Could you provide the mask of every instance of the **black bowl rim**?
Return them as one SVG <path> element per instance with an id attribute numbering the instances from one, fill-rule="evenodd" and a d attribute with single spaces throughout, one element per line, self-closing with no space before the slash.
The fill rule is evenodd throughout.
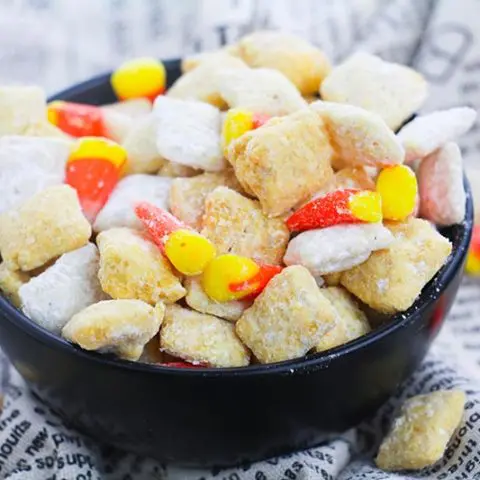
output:
<path id="1" fill-rule="evenodd" d="M 455 250 L 429 283 L 425 286 L 420 295 L 410 308 L 394 315 L 386 323 L 357 339 L 324 352 L 294 359 L 270 364 L 251 365 L 244 367 L 218 368 L 205 367 L 191 368 L 183 368 L 128 361 L 81 349 L 35 323 L 12 305 L 4 296 L 0 295 L 0 309 L 6 319 L 40 342 L 51 348 L 59 348 L 64 351 L 83 358 L 88 361 L 100 363 L 114 368 L 152 374 L 168 374 L 192 376 L 214 377 L 277 374 L 291 374 L 301 370 L 327 368 L 331 361 L 338 357 L 345 357 L 360 349 L 365 348 L 400 329 L 419 318 L 424 310 L 438 298 L 450 283 L 462 264 L 471 239 L 473 224 L 473 202 L 469 182 L 464 174 L 464 186 L 466 194 L 466 208 L 461 237 Z M 110 77 L 110 73 L 100 75 L 60 92 L 49 99 L 50 101 L 63 98 L 72 94 L 90 90 L 93 87 L 104 84 Z M 166 60 L 166 67 L 178 65 L 180 60 Z"/>

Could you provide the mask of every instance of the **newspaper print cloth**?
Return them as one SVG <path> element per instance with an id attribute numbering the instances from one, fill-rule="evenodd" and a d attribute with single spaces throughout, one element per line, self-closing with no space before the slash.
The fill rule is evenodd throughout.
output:
<path id="1" fill-rule="evenodd" d="M 459 105 L 480 106 L 480 39 L 477 24 L 480 18 L 480 2 L 476 0 L 289 0 L 106 0 L 0 0 L 0 83 L 41 83 L 50 92 L 112 68 L 125 58 L 143 55 L 171 58 L 202 50 L 214 49 L 250 31 L 267 28 L 288 30 L 306 37 L 322 47 L 336 63 L 355 50 L 367 50 L 389 60 L 412 65 L 426 76 L 431 85 L 431 94 L 424 111 Z M 146 479 L 187 480 L 305 480 L 464 479 L 480 479 L 480 281 L 466 278 L 446 324 L 420 368 L 376 415 L 356 428 L 319 447 L 242 467 L 222 470 L 187 470 L 122 452 L 94 441 L 68 428 L 48 407 L 30 393 L 20 375 L 2 358 L 0 376 L 6 401 L 0 420 L 0 477 L 15 480 L 141 480 Z M 386 473 L 376 468 L 373 459 L 379 444 L 403 401 L 413 395 L 451 388 L 463 389 L 468 397 L 463 422 L 448 447 L 443 459 L 431 468 L 403 474 Z M 473 169 L 480 152 L 479 122 L 460 142 L 467 166 Z"/>

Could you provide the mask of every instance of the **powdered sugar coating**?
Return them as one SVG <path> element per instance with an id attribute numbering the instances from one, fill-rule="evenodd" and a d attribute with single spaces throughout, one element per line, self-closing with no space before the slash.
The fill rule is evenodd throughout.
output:
<path id="1" fill-rule="evenodd" d="M 456 143 L 450 142 L 440 149 L 423 159 L 417 172 L 420 198 L 420 216 L 429 220 L 440 226 L 446 226 L 462 222 L 465 215 L 466 196 L 463 184 L 463 173 L 461 151 Z"/>
<path id="2" fill-rule="evenodd" d="M 460 107 L 441 111 L 437 111 L 417 117 L 403 127 L 397 135 L 405 150 L 405 162 L 413 162 L 414 160 L 423 158 L 442 146 L 467 132 L 472 126 L 475 121 L 477 114 L 474 109 L 467 107 Z"/>
<path id="3" fill-rule="evenodd" d="M 339 225 L 326 228 L 307 231 L 300 234 L 290 241 L 284 259 L 285 265 L 303 265 L 315 276 L 346 270 L 365 261 L 373 251 L 387 247 L 393 240 L 392 234 L 380 223 L 376 224 Z"/>
<path id="4" fill-rule="evenodd" d="M 101 231 L 116 227 L 127 227 L 142 230 L 142 224 L 135 214 L 134 209 L 135 205 L 140 202 L 145 201 L 163 209 L 168 210 L 168 201 L 172 179 L 164 177 L 140 174 L 135 174 L 123 178 L 117 185 L 103 208 L 96 217 L 93 227 L 94 231 Z"/>
<path id="5" fill-rule="evenodd" d="M 72 316 L 84 308 L 105 298 L 98 280 L 99 257 L 97 247 L 90 243 L 81 248 L 63 255 L 58 259 L 56 263 L 24 285 L 20 287 L 19 292 L 23 312 L 34 321 L 43 327 L 55 333 L 59 333 Z"/>
<path id="6" fill-rule="evenodd" d="M 179 100 L 159 95 L 155 102 L 153 111 L 156 128 L 156 145 L 161 156 L 170 161 L 184 165 L 209 171 L 220 171 L 226 166 L 221 149 L 221 140 L 220 135 L 221 121 L 220 110 L 208 104 L 194 101 Z"/>

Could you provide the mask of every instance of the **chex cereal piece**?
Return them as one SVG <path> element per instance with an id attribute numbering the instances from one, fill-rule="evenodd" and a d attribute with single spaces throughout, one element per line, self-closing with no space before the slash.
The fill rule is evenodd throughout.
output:
<path id="1" fill-rule="evenodd" d="M 362 301 L 374 309 L 382 313 L 393 313 L 406 310 L 411 306 L 424 287 L 444 264 L 452 249 L 450 241 L 441 235 L 428 221 L 414 218 L 410 218 L 406 222 L 389 224 L 388 228 L 395 238 L 388 248 L 374 252 L 364 263 L 344 272 L 341 277 L 341 284 Z"/>
<path id="2" fill-rule="evenodd" d="M 285 269 L 279 274 L 272 278 L 263 291 L 250 308 L 245 311 L 235 325 L 236 332 L 240 338 L 252 351 L 258 360 L 262 363 L 269 363 L 297 358 L 303 356 L 319 342 L 323 335 L 333 328 L 335 323 L 335 312 L 330 302 L 321 292 L 314 279 L 304 267 L 294 266 Z"/>
<path id="3" fill-rule="evenodd" d="M 102 110 L 107 111 L 112 111 L 120 113 L 128 116 L 133 119 L 138 119 L 147 115 L 151 112 L 152 108 L 152 104 L 148 99 L 144 98 L 134 98 L 126 100 L 117 102 L 112 104 L 106 105 L 102 107 Z"/>
<path id="4" fill-rule="evenodd" d="M 167 355 L 160 351 L 160 338 L 158 333 L 146 343 L 143 350 L 142 354 L 138 361 L 144 363 L 156 364 L 160 364 L 164 362 Z"/>
<path id="5" fill-rule="evenodd" d="M 218 74 L 224 69 L 247 69 L 246 64 L 241 60 L 230 55 L 220 57 L 216 56 L 204 61 L 197 67 L 181 76 L 166 93 L 166 97 L 188 100 L 196 100 L 209 103 L 219 108 L 225 108 L 226 104 L 219 91 L 218 82 Z"/>
<path id="6" fill-rule="evenodd" d="M 286 213 L 296 205 L 308 199 L 324 185 L 328 183 L 333 175 L 330 163 L 333 152 L 322 121 L 310 110 L 303 110 L 288 116 L 270 120 L 267 124 L 258 129 L 248 132 L 231 144 L 228 151 L 228 159 L 233 166 L 238 180 L 246 191 L 259 199 L 263 212 L 270 216 L 279 216 Z"/>
<path id="7" fill-rule="evenodd" d="M 250 306 L 248 301 L 235 300 L 227 302 L 217 302 L 209 298 L 207 294 L 203 290 L 200 279 L 196 277 L 188 277 L 185 282 L 185 287 L 187 290 L 186 303 L 193 309 L 199 312 L 216 316 L 217 317 L 234 322 L 239 319 L 244 310 Z"/>
<path id="8" fill-rule="evenodd" d="M 127 115 L 113 110 L 103 110 L 103 123 L 109 138 L 119 143 L 126 139 L 131 130 L 134 125 L 134 120 Z"/>
<path id="9" fill-rule="evenodd" d="M 160 334 L 160 340 L 161 350 L 175 356 L 193 363 L 200 363 L 215 367 L 237 367 L 249 365 L 250 356 L 248 351 L 236 336 L 234 325 L 229 322 L 210 315 L 203 314 L 183 308 L 177 305 L 169 305 L 167 309 L 164 322 Z"/>
<path id="10" fill-rule="evenodd" d="M 163 164 L 160 168 L 157 173 L 160 176 L 173 178 L 180 177 L 188 178 L 191 177 L 196 176 L 202 173 L 202 170 L 197 169 L 187 166 L 165 160 Z"/>
<path id="11" fill-rule="evenodd" d="M 224 48 L 212 51 L 206 51 L 193 54 L 182 59 L 181 66 L 182 73 L 184 74 L 193 70 L 206 62 L 210 62 L 213 65 L 220 65 L 224 62 L 229 62 L 234 65 L 242 65 L 239 63 L 231 60 L 232 57 L 236 57 L 235 53 L 235 49 L 233 45 L 229 45 Z"/>
<path id="12" fill-rule="evenodd" d="M 237 47 L 239 56 L 251 67 L 264 67 L 277 70 L 284 74 L 298 89 L 304 95 L 318 93 L 320 84 L 330 71 L 330 64 L 324 53 L 305 40 L 290 33 L 271 31 L 259 31 L 246 36 L 240 39 Z"/>
<path id="13" fill-rule="evenodd" d="M 122 143 L 123 146 L 127 152 L 128 159 L 125 172 L 129 174 L 136 173 L 155 173 L 162 167 L 165 161 L 158 151 L 156 143 L 156 123 L 153 115 L 149 114 L 135 122 L 133 126 L 126 136 Z"/>
<path id="14" fill-rule="evenodd" d="M 103 290 L 113 298 L 120 299 L 137 299 L 142 300 L 153 305 L 159 301 L 174 302 L 185 296 L 185 291 L 167 259 L 161 253 L 157 246 L 148 240 L 139 232 L 126 228 L 114 228 L 100 233 L 97 238 L 97 243 L 100 253 L 100 262 L 99 277 Z"/>
<path id="15" fill-rule="evenodd" d="M 79 345 L 86 350 L 99 350 L 105 352 L 114 352 L 121 358 L 134 361 L 139 359 L 147 342 L 157 334 L 163 320 L 165 312 L 165 305 L 161 301 L 153 307 L 146 303 L 139 300 L 105 300 L 89 306 L 73 316 L 69 322 L 65 325 L 62 331 L 63 337 L 70 341 Z"/>
<path id="16" fill-rule="evenodd" d="M 71 146 L 71 142 L 55 138 L 36 138 L 20 136 L 5 136 L 0 138 L 0 184 L 2 188 L 0 199 L 0 213 L 16 207 L 29 198 L 50 186 L 63 184 L 65 176 L 65 166 Z"/>
<path id="17" fill-rule="evenodd" d="M 127 227 L 131 228 L 142 229 L 142 224 L 135 214 L 134 209 L 135 205 L 143 200 L 162 208 L 167 209 L 169 195 L 170 193 L 171 179 L 152 175 L 137 174 L 123 178 L 116 186 L 102 210 L 98 214 L 94 223 L 93 228 L 97 232 L 116 227 Z"/>
<path id="18" fill-rule="evenodd" d="M 218 87 L 220 94 L 230 108 L 240 108 L 272 116 L 285 115 L 306 107 L 307 104 L 295 86 L 281 73 L 272 69 L 261 68 L 257 69 L 225 69 L 218 72 Z"/>
<path id="19" fill-rule="evenodd" d="M 342 159 L 343 166 L 360 165 L 376 167 L 403 163 L 405 153 L 398 138 L 382 119 L 376 114 L 355 106 L 329 102 L 319 101 L 311 104 L 309 108 L 320 116 L 325 123 L 332 141 L 336 156 Z"/>
<path id="20" fill-rule="evenodd" d="M 28 125 L 22 132 L 22 135 L 28 137 L 34 137 L 57 138 L 65 140 L 70 140 L 73 138 L 64 132 L 60 129 L 46 120 L 41 121 L 43 122 Z"/>
<path id="21" fill-rule="evenodd" d="M 383 470 L 389 471 L 396 470 L 416 470 L 432 465 L 441 459 L 449 441 L 462 419 L 466 397 L 464 392 L 457 390 L 444 390 L 416 396 L 408 399 L 402 407 L 399 416 L 394 420 L 391 430 L 382 443 L 375 461 L 376 465 Z"/>
<path id="22" fill-rule="evenodd" d="M 440 226 L 446 226 L 463 222 L 464 217 L 466 198 L 463 182 L 463 172 L 461 151 L 456 143 L 451 142 L 423 159 L 417 173 L 419 185 L 420 201 L 420 216 L 429 220 Z"/>
<path id="23" fill-rule="evenodd" d="M 351 268 L 364 262 L 370 256 L 373 251 L 388 247 L 393 240 L 392 234 L 380 223 L 367 224 L 338 225 L 321 229 L 311 230 L 301 233 L 290 241 L 283 261 L 287 265 L 303 265 L 315 276 L 338 272 Z"/>
<path id="24" fill-rule="evenodd" d="M 411 68 L 395 63 L 384 61 L 379 57 L 363 52 L 358 52 L 347 58 L 344 62 L 333 69 L 323 82 L 320 88 L 321 97 L 325 100 L 355 105 L 380 115 L 391 129 L 396 129 L 415 112 L 423 103 L 427 95 L 428 86 L 422 75 Z"/>
<path id="25" fill-rule="evenodd" d="M 0 215 L 0 252 L 8 268 L 14 270 L 19 269 L 26 271 L 42 266 L 50 260 L 72 250 L 79 248 L 87 243 L 91 235 L 91 226 L 82 213 L 76 192 L 70 187 L 65 185 L 50 187 L 33 196 L 19 207 Z"/>
<path id="26" fill-rule="evenodd" d="M 34 86 L 2 86 L 0 89 L 0 136 L 5 135 L 24 134 L 26 129 L 30 126 L 40 124 L 47 121 L 46 110 L 46 100 L 45 93 L 41 88 Z"/>
<path id="27" fill-rule="evenodd" d="M 322 277 L 324 281 L 327 286 L 332 287 L 338 286 L 340 285 L 341 273 L 343 272 L 337 272 L 333 273 L 327 274 Z"/>
<path id="28" fill-rule="evenodd" d="M 283 219 L 266 217 L 262 212 L 259 201 L 249 199 L 226 187 L 218 187 L 209 194 L 205 201 L 205 213 L 203 217 L 203 228 L 201 233 L 215 244 L 218 254 L 231 253 L 251 258 L 261 263 L 280 264 L 289 239 L 289 233 Z"/>
<path id="29" fill-rule="evenodd" d="M 474 109 L 466 107 L 460 107 L 441 111 L 437 111 L 424 115 L 415 118 L 401 129 L 397 135 L 405 150 L 405 162 L 412 162 L 428 155 L 440 147 L 466 133 L 472 126 L 475 121 L 477 114 Z"/>
<path id="30" fill-rule="evenodd" d="M 21 287 L 19 291 L 23 312 L 34 321 L 48 330 L 58 334 L 72 316 L 87 306 L 106 298 L 100 286 L 98 279 L 99 258 L 98 251 L 94 244 L 90 243 L 83 247 L 62 255 L 53 265 Z"/>
<path id="31" fill-rule="evenodd" d="M 194 101 L 185 101 L 162 96 L 157 98 L 154 105 L 154 114 L 156 121 L 156 142 L 159 153 L 167 160 L 184 165 L 209 171 L 220 171 L 226 166 L 221 149 L 220 129 L 221 125 L 220 110 L 208 104 Z"/>
<path id="32" fill-rule="evenodd" d="M 16 271 L 10 270 L 4 263 L 0 263 L 0 290 L 11 302 L 15 307 L 20 307 L 21 301 L 18 292 L 21 286 L 28 282 L 30 280 L 30 276 L 26 272 Z"/>
<path id="33" fill-rule="evenodd" d="M 210 173 L 204 173 L 192 178 L 178 178 L 173 181 L 170 191 L 170 208 L 172 213 L 179 219 L 188 225 L 198 230 L 202 229 L 202 219 L 205 209 L 205 200 L 209 194 L 219 186 L 226 186 L 237 191 L 241 191 L 241 187 L 231 169 L 222 172 Z"/>
<path id="34" fill-rule="evenodd" d="M 331 287 L 320 290 L 326 296 L 333 306 L 336 314 L 336 322 L 334 327 L 321 338 L 315 349 L 318 352 L 330 349 L 348 342 L 368 333 L 371 329 L 366 315 L 360 308 L 355 299 L 342 287 Z"/>

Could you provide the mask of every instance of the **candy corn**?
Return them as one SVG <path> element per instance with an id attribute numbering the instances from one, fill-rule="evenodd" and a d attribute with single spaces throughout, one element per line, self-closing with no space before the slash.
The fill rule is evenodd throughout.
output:
<path id="1" fill-rule="evenodd" d="M 378 176 L 376 184 L 376 191 L 381 195 L 383 216 L 387 220 L 393 220 L 398 221 L 403 220 L 414 212 L 417 201 L 418 188 L 415 174 L 412 169 L 405 165 L 394 165 L 396 166 L 387 167 L 382 170 Z"/>
<path id="2" fill-rule="evenodd" d="M 283 267 L 268 265 L 261 265 L 248 258 L 232 254 L 225 254 L 217 257 L 209 263 L 204 272 L 202 278 L 202 286 L 206 294 L 213 300 L 220 302 L 226 302 L 241 299 L 253 299 L 263 290 L 272 277 L 281 271 Z"/>
<path id="3" fill-rule="evenodd" d="M 224 121 L 222 131 L 222 138 L 224 150 L 226 150 L 231 142 L 251 130 L 258 128 L 268 121 L 271 117 L 265 114 L 258 114 L 247 110 L 235 108 L 229 110 Z"/>
<path id="4" fill-rule="evenodd" d="M 97 106 L 61 101 L 53 101 L 47 107 L 47 114 L 49 122 L 59 128 L 64 132 L 74 137 L 97 136 L 102 136 L 107 137 L 107 130 L 104 123 L 102 110 Z"/>
<path id="5" fill-rule="evenodd" d="M 216 256 L 216 250 L 214 246 L 208 239 L 191 229 L 182 222 L 166 211 L 160 208 L 143 201 L 135 207 L 135 212 L 137 216 L 143 223 L 150 235 L 152 239 L 162 250 L 165 255 L 179 272 L 188 276 L 198 275 L 202 273 L 207 265 Z"/>
<path id="6" fill-rule="evenodd" d="M 285 221 L 290 231 L 302 231 L 323 228 L 339 224 L 345 224 L 369 222 L 374 223 L 382 220 L 382 208 L 380 195 L 378 193 L 366 190 L 344 189 L 331 192 L 324 195 L 311 201 L 295 212 Z"/>
<path id="7" fill-rule="evenodd" d="M 159 95 L 165 91 L 166 81 L 166 72 L 163 63 L 153 58 L 138 58 L 124 63 L 111 75 L 111 84 L 114 91 L 118 98 L 122 100 L 145 97 L 152 101 Z"/>
<path id="8" fill-rule="evenodd" d="M 466 273 L 476 276 L 480 275 L 480 225 L 478 225 L 473 227 L 472 238 L 467 256 L 465 268 Z"/>
<path id="9" fill-rule="evenodd" d="M 85 137 L 78 140 L 67 161 L 65 182 L 77 190 L 79 200 L 85 215 L 92 222 L 97 214 L 105 204 L 119 180 L 127 158 L 124 148 L 112 141 L 103 138 Z"/>

